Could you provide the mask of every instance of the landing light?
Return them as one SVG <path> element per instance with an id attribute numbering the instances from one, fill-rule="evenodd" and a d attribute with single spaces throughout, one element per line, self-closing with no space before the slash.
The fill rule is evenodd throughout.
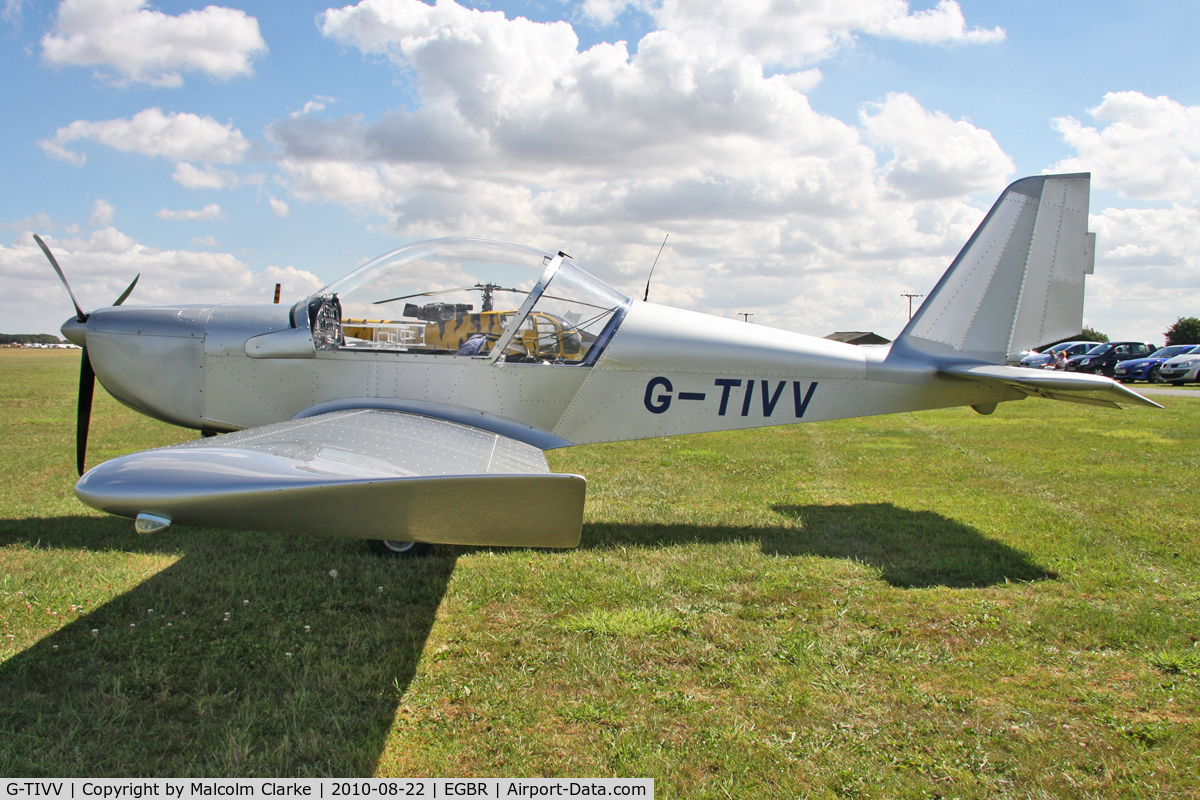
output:
<path id="1" fill-rule="evenodd" d="M 142 513 L 137 515 L 135 522 L 135 529 L 137 533 L 144 535 L 149 535 L 162 531 L 171 525 L 171 519 L 153 514 Z"/>

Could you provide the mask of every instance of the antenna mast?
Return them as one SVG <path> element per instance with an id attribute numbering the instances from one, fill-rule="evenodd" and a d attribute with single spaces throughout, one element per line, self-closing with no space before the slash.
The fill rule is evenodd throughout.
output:
<path id="1" fill-rule="evenodd" d="M 669 233 L 664 236 L 664 240 L 652 265 L 647 281 L 643 302 L 648 302 L 648 294 L 650 286 L 650 282 L 654 269 L 669 236 Z"/>

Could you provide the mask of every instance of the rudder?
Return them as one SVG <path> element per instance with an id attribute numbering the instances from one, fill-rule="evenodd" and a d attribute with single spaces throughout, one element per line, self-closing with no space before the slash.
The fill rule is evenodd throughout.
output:
<path id="1" fill-rule="evenodd" d="M 1087 232 L 1090 173 L 1032 176 L 1015 182 L 1004 191 L 894 344 L 892 353 L 916 353 L 944 360 L 1003 363 L 1007 354 L 1078 334 L 1082 329 L 1085 274 L 1092 274 L 1095 236 Z"/>

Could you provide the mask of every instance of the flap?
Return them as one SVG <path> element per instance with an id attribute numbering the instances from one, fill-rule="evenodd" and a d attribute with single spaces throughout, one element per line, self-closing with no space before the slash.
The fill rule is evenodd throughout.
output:
<path id="1" fill-rule="evenodd" d="M 456 544 L 556 547 L 574 547 L 579 541 L 586 482 L 581 476 L 550 474 L 542 450 L 522 442 L 460 424 L 400 412 L 362 409 L 329 413 L 124 456 L 94 467 L 77 483 L 76 494 L 88 505 L 123 517 L 152 514 L 179 524 L 325 534 L 358 538 L 409 540 Z"/>
<path id="2" fill-rule="evenodd" d="M 992 382 L 1001 382 L 1029 394 L 1057 400 L 1118 408 L 1117 402 L 1135 403 L 1158 408 L 1163 407 L 1123 385 L 1104 376 L 1082 373 L 1053 371 L 994 365 L 962 364 L 942 367 L 939 372 L 957 377 Z"/>

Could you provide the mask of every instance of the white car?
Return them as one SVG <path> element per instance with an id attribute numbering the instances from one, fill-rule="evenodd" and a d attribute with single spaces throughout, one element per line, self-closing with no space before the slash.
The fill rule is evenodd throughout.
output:
<path id="1" fill-rule="evenodd" d="M 1200 353 L 1193 352 L 1176 356 L 1161 364 L 1159 368 L 1159 374 L 1163 380 L 1177 386 L 1189 382 L 1200 382 Z"/>
<path id="2" fill-rule="evenodd" d="M 1020 361 L 1019 366 L 1038 369 L 1054 368 L 1057 351 L 1065 351 L 1067 359 L 1085 353 L 1099 343 L 1088 341 L 1070 341 L 1057 344 L 1039 353 L 1032 353 Z"/>
<path id="3" fill-rule="evenodd" d="M 1006 356 L 1005 364 L 1009 366 L 1020 366 L 1022 361 L 1026 358 L 1033 355 L 1037 355 L 1037 350 L 1027 349 L 1011 353 Z"/>

